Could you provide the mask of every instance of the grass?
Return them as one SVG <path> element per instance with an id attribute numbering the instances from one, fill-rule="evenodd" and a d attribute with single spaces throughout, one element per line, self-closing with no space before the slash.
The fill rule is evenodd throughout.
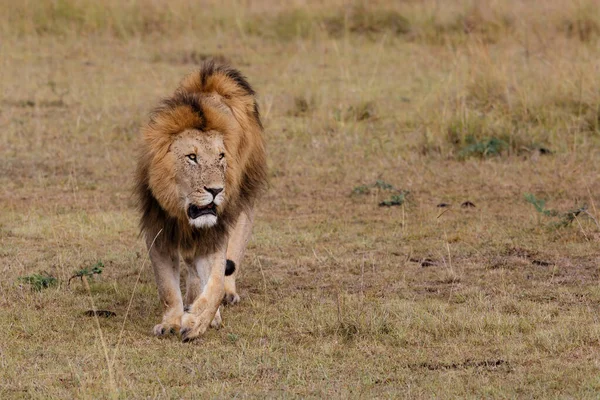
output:
<path id="1" fill-rule="evenodd" d="M 56 285 L 57 279 L 51 275 L 45 274 L 36 273 L 34 274 L 18 278 L 18 281 L 31 285 L 32 290 L 39 291 L 46 288 Z"/>
<path id="2" fill-rule="evenodd" d="M 0 2 L 2 46 L 0 50 L 0 257 L 3 273 L 0 292 L 0 398 L 177 398 L 181 397 L 488 398 L 596 398 L 600 389 L 599 254 L 600 93 L 597 1 L 549 0 L 542 5 L 514 0 L 503 2 L 352 2 L 252 3 L 165 1 L 102 2 L 102 7 L 88 0 Z M 259 205 L 257 221 L 240 277 L 241 305 L 223 309 L 224 326 L 191 345 L 151 336 L 151 328 L 160 319 L 161 307 L 143 242 L 137 235 L 137 218 L 131 194 L 138 128 L 159 99 L 172 91 L 183 75 L 211 56 L 231 62 L 245 73 L 259 93 L 269 151 L 270 189 Z M 19 278 L 39 275 L 55 277 L 57 283 L 39 291 Z M 382 202 L 395 200 L 401 206 L 379 207 Z M 84 277 L 67 285 L 76 270 Z M 92 271 L 101 259 L 102 274 Z"/>

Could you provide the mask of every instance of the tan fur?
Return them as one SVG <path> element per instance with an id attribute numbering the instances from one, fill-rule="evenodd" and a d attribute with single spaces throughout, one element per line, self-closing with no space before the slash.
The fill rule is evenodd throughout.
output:
<path id="1" fill-rule="evenodd" d="M 254 92 L 243 76 L 230 67 L 209 62 L 204 64 L 199 71 L 185 77 L 174 95 L 164 100 L 151 115 L 149 123 L 143 127 L 136 181 L 136 193 L 141 214 L 140 226 L 148 245 L 157 237 L 151 255 L 160 296 L 166 308 L 162 323 L 155 327 L 155 334 L 162 334 L 165 330 L 183 328 L 185 339 L 191 339 L 203 332 L 215 316 L 225 292 L 224 283 L 225 256 L 229 253 L 228 248 L 234 249 L 238 266 L 250 233 L 251 225 L 238 223 L 241 215 L 252 215 L 253 206 L 266 181 L 266 163 L 262 127 Z M 197 228 L 190 224 L 183 201 L 184 197 L 203 201 L 204 189 L 196 186 L 207 186 L 206 179 L 224 186 L 224 202 L 216 205 L 217 223 L 209 228 Z M 184 315 L 179 286 L 179 252 L 188 264 L 188 274 L 194 281 L 187 288 L 192 291 L 185 298 L 192 311 Z M 189 148 L 203 156 L 198 161 L 198 177 L 189 176 L 195 170 L 186 164 L 181 155 Z M 235 292 L 235 283 L 229 279 L 227 295 L 239 298 Z M 221 162 L 215 157 L 219 144 L 224 147 L 225 159 Z M 203 292 L 198 296 L 200 272 L 209 277 L 203 284 Z M 211 269 L 203 272 L 192 269 L 196 266 Z"/>

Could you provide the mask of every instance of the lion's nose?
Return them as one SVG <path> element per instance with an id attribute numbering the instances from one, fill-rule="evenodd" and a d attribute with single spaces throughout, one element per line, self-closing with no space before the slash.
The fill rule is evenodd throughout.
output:
<path id="1" fill-rule="evenodd" d="M 224 190 L 222 189 L 224 188 L 212 188 L 204 187 L 205 190 L 213 195 L 213 197 L 215 197 Z"/>

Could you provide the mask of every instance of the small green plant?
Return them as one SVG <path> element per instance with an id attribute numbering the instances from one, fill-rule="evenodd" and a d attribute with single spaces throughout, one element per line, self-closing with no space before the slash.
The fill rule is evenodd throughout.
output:
<path id="1" fill-rule="evenodd" d="M 405 203 L 407 194 L 410 192 L 402 190 L 399 194 L 395 195 L 392 195 L 390 198 L 379 203 L 379 207 L 383 207 L 400 206 Z"/>
<path id="2" fill-rule="evenodd" d="M 352 190 L 352 195 L 365 195 L 371 193 L 372 189 L 383 191 L 394 191 L 396 190 L 393 185 L 384 181 L 381 179 L 370 185 L 365 185 L 365 184 L 357 186 Z"/>
<path id="3" fill-rule="evenodd" d="M 394 190 L 394 186 L 382 180 L 377 180 L 374 185 L 374 187 L 375 187 L 382 190 Z"/>
<path id="4" fill-rule="evenodd" d="M 524 196 L 526 201 L 532 204 L 535 208 L 537 212 L 547 217 L 557 217 L 560 219 L 558 221 L 552 224 L 552 226 L 557 227 L 566 227 L 570 225 L 580 214 L 587 214 L 587 206 L 583 206 L 570 210 L 566 212 L 561 212 L 557 210 L 547 209 L 545 200 L 536 198 L 533 194 L 527 192 Z"/>
<path id="5" fill-rule="evenodd" d="M 54 277 L 45 272 L 42 274 L 33 274 L 28 276 L 20 277 L 19 276 L 18 280 L 24 283 L 31 285 L 32 289 L 38 291 L 48 288 L 57 284 L 58 280 Z"/>
<path id="6" fill-rule="evenodd" d="M 365 185 L 359 185 L 361 186 L 357 186 L 352 190 L 352 194 L 355 195 L 363 195 L 368 194 L 370 193 L 370 189 L 369 186 Z"/>
<path id="7" fill-rule="evenodd" d="M 239 336 L 233 333 L 229 333 L 227 336 L 227 340 L 231 343 L 235 343 L 239 340 Z"/>
<path id="8" fill-rule="evenodd" d="M 379 203 L 379 207 L 384 207 L 399 206 L 405 203 L 406 197 L 409 193 L 409 191 L 397 189 L 391 184 L 380 179 L 374 183 L 370 185 L 364 185 L 356 186 L 352 191 L 352 195 L 356 196 L 370 194 L 372 190 L 379 192 L 392 192 L 389 198 Z"/>
<path id="9" fill-rule="evenodd" d="M 477 157 L 484 158 L 500 155 L 503 150 L 509 146 L 507 144 L 504 140 L 494 137 L 482 140 L 478 140 L 471 136 L 466 137 L 466 145 L 458 154 L 459 158 L 464 159 L 475 156 Z"/>
<path id="10" fill-rule="evenodd" d="M 77 278 L 83 279 L 83 277 L 89 278 L 93 278 L 94 275 L 98 275 L 102 273 L 104 266 L 103 261 L 99 261 L 90 267 L 87 267 L 75 272 L 75 274 L 69 278 L 68 285 L 70 285 L 71 280 Z"/>
<path id="11" fill-rule="evenodd" d="M 546 204 L 545 200 L 536 198 L 533 194 L 529 193 L 525 193 L 524 197 L 526 201 L 533 205 L 538 213 L 539 213 L 545 216 L 557 216 L 559 211 L 546 209 L 545 204 Z"/>

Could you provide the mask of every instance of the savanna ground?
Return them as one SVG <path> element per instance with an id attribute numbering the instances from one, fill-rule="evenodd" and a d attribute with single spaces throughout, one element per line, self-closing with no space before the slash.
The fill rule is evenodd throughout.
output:
<path id="1" fill-rule="evenodd" d="M 0 3 L 0 206 L 0 398 L 361 397 L 597 398 L 600 392 L 600 226 L 600 150 L 600 1 L 383 1 L 366 3 L 245 1 L 237 2 L 41 0 Z M 224 309 L 224 326 L 191 344 L 151 336 L 151 327 L 160 320 L 161 309 L 143 241 L 138 237 L 137 216 L 131 193 L 138 129 L 159 99 L 171 93 L 181 78 L 208 57 L 227 61 L 242 70 L 259 93 L 269 152 L 270 188 L 263 199 L 239 284 L 243 303 Z M 89 279 L 67 281 L 76 271 L 103 264 L 102 274 Z M 57 281 L 39 291 L 23 277 L 50 275 Z M 111 311 L 117 316 L 96 318 L 84 314 L 94 308 Z M 385 201 L 401 204 L 379 207 Z"/>

